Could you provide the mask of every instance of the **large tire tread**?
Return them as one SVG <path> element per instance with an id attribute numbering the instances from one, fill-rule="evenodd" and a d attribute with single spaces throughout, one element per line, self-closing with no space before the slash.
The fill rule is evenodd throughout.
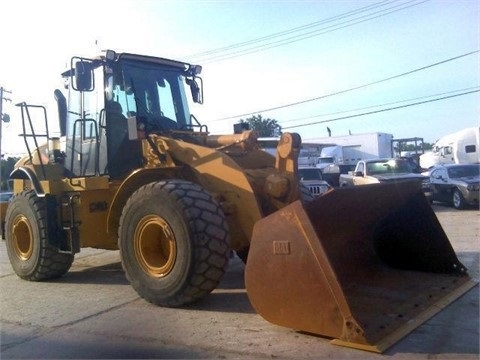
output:
<path id="1" fill-rule="evenodd" d="M 192 303 L 205 296 L 215 289 L 226 271 L 230 254 L 228 225 L 221 209 L 209 193 L 197 184 L 181 180 L 171 180 L 147 184 L 136 191 L 129 199 L 126 204 L 120 220 L 119 235 L 119 247 L 122 259 L 127 256 L 122 240 L 124 230 L 122 227 L 130 213 L 124 210 L 130 208 L 138 201 L 144 200 L 154 194 L 165 192 L 169 199 L 176 202 L 176 207 L 184 216 L 192 235 L 190 239 L 193 247 L 193 265 L 182 289 L 173 296 L 160 296 L 143 284 L 141 280 L 134 278 L 126 265 L 125 261 L 121 261 L 127 278 L 142 298 L 156 305 L 171 307 L 176 307 Z M 124 239 L 124 241 L 134 241 L 131 239 Z"/>
<path id="2" fill-rule="evenodd" d="M 16 273 L 20 278 L 31 281 L 39 281 L 57 278 L 63 276 L 70 268 L 74 259 L 74 254 L 60 253 L 58 249 L 48 244 L 47 223 L 47 213 L 45 201 L 37 196 L 33 190 L 24 191 L 16 195 L 7 209 L 6 218 L 6 235 L 7 250 L 10 261 Z M 34 251 L 32 263 L 28 270 L 22 269 L 22 265 L 25 261 L 18 257 L 12 247 L 12 235 L 11 222 L 20 214 L 26 216 L 30 222 L 32 227 L 36 227 L 36 231 L 33 229 L 34 235 L 37 231 L 37 236 L 32 240 L 39 243 L 34 245 Z M 31 210 L 32 214 L 26 213 Z M 17 210 L 18 206 L 21 209 Z"/>

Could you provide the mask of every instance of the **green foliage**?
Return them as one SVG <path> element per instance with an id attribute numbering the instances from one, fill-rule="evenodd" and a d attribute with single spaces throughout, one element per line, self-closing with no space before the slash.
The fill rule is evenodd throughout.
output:
<path id="1" fill-rule="evenodd" d="M 434 144 L 432 143 L 430 143 L 424 142 L 424 149 L 425 151 L 432 150 Z"/>
<path id="2" fill-rule="evenodd" d="M 9 157 L 5 160 L 1 158 L 0 165 L 0 190 L 3 191 L 10 190 L 8 185 L 9 175 L 13 170 L 15 164 L 20 158 Z"/>
<path id="3" fill-rule="evenodd" d="M 400 152 L 404 151 L 408 151 L 412 152 L 417 151 L 421 153 L 422 149 L 421 144 L 418 144 L 416 148 L 414 144 L 408 143 L 399 143 L 398 146 L 394 147 L 394 150 L 400 153 Z M 431 150 L 433 146 L 434 145 L 429 143 L 425 142 L 423 144 L 423 150 L 426 151 Z"/>
<path id="4" fill-rule="evenodd" d="M 392 142 L 394 152 L 398 155 L 403 152 L 407 152 L 414 153 L 417 155 L 421 154 L 431 149 L 433 145 L 423 141 L 423 138 L 413 137 L 415 138 L 395 139 Z"/>
<path id="5" fill-rule="evenodd" d="M 282 135 L 281 127 L 276 120 L 268 118 L 264 118 L 260 115 L 254 115 L 246 119 L 240 119 L 239 123 L 248 123 L 251 129 L 257 132 L 259 137 L 276 137 Z"/>

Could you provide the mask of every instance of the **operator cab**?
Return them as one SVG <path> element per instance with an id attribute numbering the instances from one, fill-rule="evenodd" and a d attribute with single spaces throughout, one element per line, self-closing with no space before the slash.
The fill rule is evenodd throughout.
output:
<path id="1" fill-rule="evenodd" d="M 71 61 L 71 69 L 62 74 L 67 79 L 68 96 L 66 117 L 60 121 L 66 122 L 66 152 L 65 167 L 75 176 L 103 175 L 107 174 L 112 178 L 118 177 L 141 166 L 142 158 L 141 138 L 151 133 L 167 133 L 178 130 L 192 131 L 194 126 L 188 105 L 184 84 L 189 85 L 194 102 L 203 103 L 202 80 L 198 76 L 202 67 L 166 59 L 125 53 L 118 54 L 108 49 L 105 55 L 94 59 L 73 57 Z"/>

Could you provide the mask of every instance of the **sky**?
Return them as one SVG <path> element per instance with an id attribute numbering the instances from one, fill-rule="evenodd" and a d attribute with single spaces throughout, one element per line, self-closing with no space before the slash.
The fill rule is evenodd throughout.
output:
<path id="1" fill-rule="evenodd" d="M 60 74 L 73 56 L 93 56 L 106 49 L 170 58 L 203 65 L 204 105 L 192 104 L 191 113 L 214 134 L 230 134 L 234 124 L 255 114 L 278 121 L 284 132 L 298 132 L 304 140 L 328 136 L 327 126 L 333 136 L 378 132 L 390 133 L 395 139 L 418 137 L 431 144 L 442 136 L 469 127 L 480 126 L 480 0 L 387 0 L 383 1 L 347 0 L 267 0 L 254 1 L 158 0 L 44 1 L 8 0 L 1 2 L 0 85 L 11 93 L 4 93 L 3 112 L 10 114 L 11 122 L 2 124 L 2 154 L 17 154 L 23 151 L 23 141 L 18 135 L 21 131 L 20 110 L 13 105 L 22 102 L 47 106 L 51 134 L 58 132 L 56 108 L 52 91 L 62 86 Z"/>

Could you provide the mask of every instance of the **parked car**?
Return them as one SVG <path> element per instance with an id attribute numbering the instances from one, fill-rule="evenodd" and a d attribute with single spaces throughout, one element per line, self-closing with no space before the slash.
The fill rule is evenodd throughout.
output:
<path id="1" fill-rule="evenodd" d="M 9 202 L 13 195 L 13 192 L 1 192 L 0 195 L 0 239 L 4 238 L 5 215 Z"/>
<path id="2" fill-rule="evenodd" d="M 307 187 L 310 191 L 314 197 L 320 196 L 332 188 L 325 180 L 323 180 L 322 174 L 320 169 L 315 167 L 298 167 L 298 175 L 301 183 Z"/>
<path id="3" fill-rule="evenodd" d="M 435 201 L 450 203 L 457 209 L 462 209 L 469 205 L 479 205 L 479 199 L 480 177 L 479 172 L 480 164 L 446 164 L 435 166 L 429 171 L 430 175 L 430 185 L 432 192 L 432 200 Z"/>

